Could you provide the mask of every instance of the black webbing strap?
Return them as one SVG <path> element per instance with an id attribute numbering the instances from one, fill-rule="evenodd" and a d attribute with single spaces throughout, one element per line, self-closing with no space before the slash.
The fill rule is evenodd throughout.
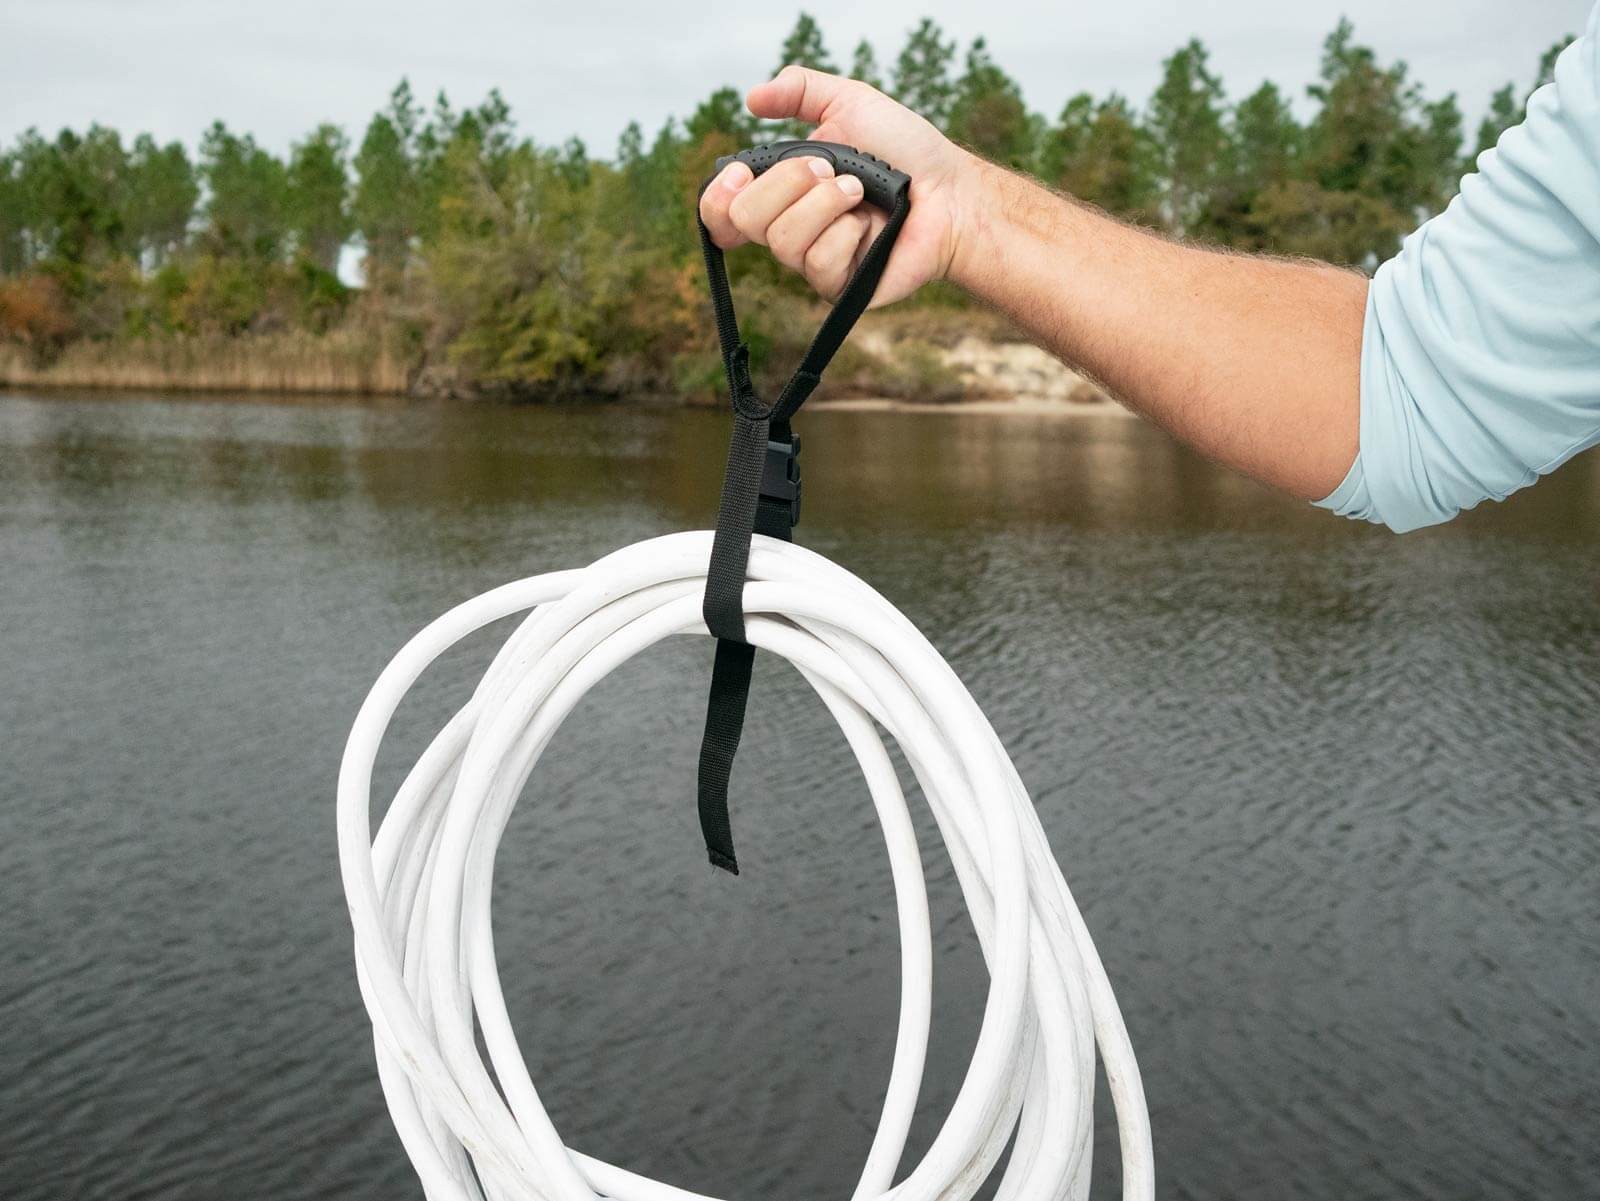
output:
<path id="1" fill-rule="evenodd" d="M 766 405 L 757 396 L 750 377 L 747 346 L 741 342 L 723 255 L 701 221 L 699 231 L 734 416 L 734 422 L 704 596 L 703 615 L 717 643 L 699 763 L 697 809 L 711 864 L 738 874 L 728 809 L 728 785 L 743 726 L 755 649 L 746 642 L 742 599 L 752 532 L 790 541 L 799 512 L 798 438 L 789 421 L 815 388 L 823 372 L 870 301 L 910 207 L 908 189 L 899 190 L 885 226 L 872 243 L 807 350 L 803 360 L 774 403 Z"/>

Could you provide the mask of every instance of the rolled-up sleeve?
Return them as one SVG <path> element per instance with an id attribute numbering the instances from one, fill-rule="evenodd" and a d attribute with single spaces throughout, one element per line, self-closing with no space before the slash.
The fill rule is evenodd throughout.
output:
<path id="1" fill-rule="evenodd" d="M 1596 7 L 1585 35 L 1559 56 L 1553 82 L 1533 94 L 1525 119 L 1482 156 L 1445 212 L 1421 226 L 1372 279 L 1365 320 L 1360 375 L 1360 447 L 1350 474 L 1321 505 L 1347 516 L 1372 520 L 1401 532 L 1444 521 L 1486 499 L 1501 500 L 1600 440 L 1600 27 L 1600 7 Z"/>

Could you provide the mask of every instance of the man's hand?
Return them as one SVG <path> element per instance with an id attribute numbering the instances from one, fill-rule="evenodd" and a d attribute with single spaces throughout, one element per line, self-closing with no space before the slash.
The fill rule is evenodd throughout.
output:
<path id="1" fill-rule="evenodd" d="M 879 157 L 912 178 L 912 205 L 872 303 L 888 304 L 949 273 L 959 243 L 961 181 L 980 164 L 925 120 L 864 83 L 792 65 L 748 93 L 747 106 L 758 118 L 794 118 L 817 125 L 811 137 L 846 144 Z M 726 250 L 750 241 L 766 246 L 782 264 L 801 273 L 822 296 L 835 299 L 886 220 L 886 214 L 862 203 L 861 183 L 850 177 L 836 177 L 826 160 L 810 157 L 784 160 L 755 180 L 746 164 L 731 163 L 703 193 L 699 211 L 716 244 Z"/>

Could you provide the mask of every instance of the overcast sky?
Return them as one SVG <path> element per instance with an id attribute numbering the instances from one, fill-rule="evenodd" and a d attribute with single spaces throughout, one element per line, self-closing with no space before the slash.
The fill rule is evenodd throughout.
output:
<path id="1" fill-rule="evenodd" d="M 422 4 L 357 0 L 0 0 L 0 137 L 7 142 L 30 125 L 47 132 L 100 120 L 128 134 L 144 130 L 193 145 L 202 130 L 217 117 L 279 151 L 323 119 L 344 125 L 354 140 L 401 75 L 425 98 L 444 88 L 459 108 L 498 85 L 509 101 L 521 132 L 548 144 L 581 135 L 597 156 L 610 156 L 621 128 L 634 117 L 652 132 L 668 114 L 685 115 L 717 85 L 748 86 L 766 76 L 800 5 L 501 0 Z M 1071 93 L 1118 90 L 1142 103 L 1155 85 L 1159 60 L 1191 35 L 1204 39 L 1232 97 L 1270 77 L 1299 95 L 1316 70 L 1320 41 L 1344 13 L 1385 61 L 1403 57 L 1432 96 L 1455 90 L 1472 127 L 1492 90 L 1510 78 L 1525 86 L 1542 51 L 1560 35 L 1581 30 L 1592 0 L 1137 0 L 1037 4 L 992 0 L 980 4 L 895 0 L 813 3 L 804 4 L 818 19 L 837 60 L 865 35 L 890 62 L 916 19 L 929 14 L 963 43 L 983 34 L 998 62 L 1021 81 L 1029 106 L 1054 116 Z"/>

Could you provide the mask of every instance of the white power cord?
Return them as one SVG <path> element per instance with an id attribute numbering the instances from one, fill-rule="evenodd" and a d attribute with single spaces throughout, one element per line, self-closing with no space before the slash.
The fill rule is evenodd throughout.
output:
<path id="1" fill-rule="evenodd" d="M 882 1116 L 853 1199 L 967 1201 L 980 1187 L 1016 1132 L 996 1201 L 1051 1201 L 1088 1195 L 1097 1042 L 1115 1106 L 1122 1153 L 1123 1197 L 1153 1198 L 1153 1163 L 1147 1111 L 1134 1055 L 1106 975 L 1024 788 L 992 728 L 949 666 L 903 615 L 856 576 L 802 547 L 758 536 L 753 541 L 744 596 L 748 641 L 793 663 L 835 717 L 860 764 L 885 834 L 899 917 L 902 980 L 899 1031 Z M 431 1201 L 592 1201 L 596 1194 L 624 1201 L 706 1201 L 698 1195 L 583 1155 L 564 1146 L 532 1083 L 509 1022 L 497 971 L 490 916 L 491 878 L 497 845 L 518 796 L 554 731 L 590 689 L 617 666 L 670 634 L 707 634 L 700 610 L 713 535 L 694 531 L 637 543 L 582 569 L 551 573 L 502 586 L 452 609 L 415 636 L 381 674 L 351 730 L 338 783 L 338 838 L 362 993 L 374 1026 L 379 1073 L 393 1121 Z M 932 953 L 920 856 L 902 789 L 874 722 L 900 743 L 945 840 L 992 978 L 973 1059 L 948 1115 L 923 1160 L 896 1185 L 894 1180 L 920 1087 L 929 1026 Z M 500 618 L 531 609 L 465 703 L 411 769 L 372 839 L 369 822 L 372 768 L 380 741 L 403 695 L 428 665 L 464 636 Z M 474 1019 L 489 1056 L 485 1064 L 474 1040 Z"/>

